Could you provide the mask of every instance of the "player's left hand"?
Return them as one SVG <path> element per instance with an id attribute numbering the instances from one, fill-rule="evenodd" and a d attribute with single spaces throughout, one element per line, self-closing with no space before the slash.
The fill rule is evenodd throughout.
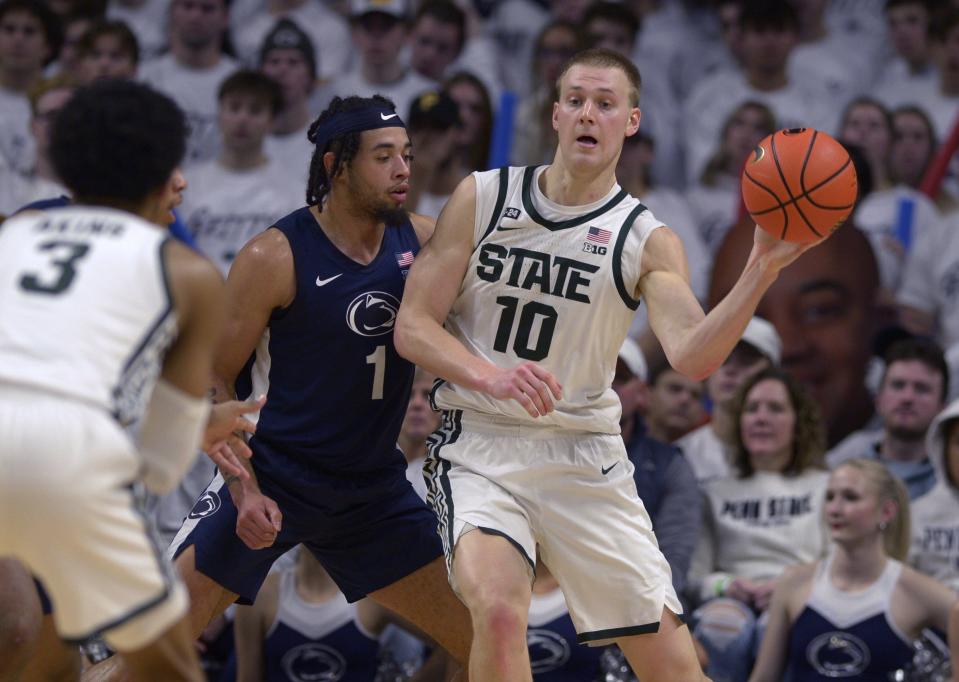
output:
<path id="1" fill-rule="evenodd" d="M 214 405 L 211 411 L 201 447 L 225 476 L 237 476 L 242 480 L 249 479 L 249 474 L 239 458 L 250 459 L 252 453 L 242 434 L 255 432 L 255 424 L 246 419 L 242 415 L 258 411 L 265 405 L 266 397 L 262 395 L 255 400 L 237 401 L 229 401 Z"/>
<path id="2" fill-rule="evenodd" d="M 814 246 L 819 242 L 802 244 L 785 241 L 775 238 L 756 225 L 755 229 L 753 253 L 764 266 L 777 273 L 797 259 L 801 255 Z"/>
<path id="3" fill-rule="evenodd" d="M 208 450 L 221 441 L 225 441 L 232 435 L 243 432 L 254 433 L 256 428 L 254 424 L 242 416 L 259 411 L 266 403 L 266 395 L 262 395 L 257 398 L 244 401 L 233 400 L 213 405 L 203 437 L 202 448 Z"/>

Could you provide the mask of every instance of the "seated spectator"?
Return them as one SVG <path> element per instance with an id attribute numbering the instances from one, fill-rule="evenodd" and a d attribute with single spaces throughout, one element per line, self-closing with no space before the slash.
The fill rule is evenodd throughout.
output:
<path id="1" fill-rule="evenodd" d="M 256 71 L 239 71 L 225 80 L 219 91 L 217 124 L 222 136 L 221 150 L 214 160 L 198 165 L 187 171 L 191 190 L 186 196 L 181 213 L 200 250 L 213 261 L 225 276 L 235 256 L 247 241 L 301 204 L 303 200 L 301 179 L 280 159 L 270 158 L 263 149 L 281 100 L 280 88 L 272 79 Z"/>
<path id="2" fill-rule="evenodd" d="M 878 100 L 888 103 L 901 96 L 901 92 L 922 91 L 932 86 L 937 80 L 937 70 L 932 58 L 932 47 L 929 36 L 934 0 L 885 0 L 884 9 L 888 30 L 889 41 L 895 52 L 894 57 L 886 63 L 873 90 Z"/>
<path id="3" fill-rule="evenodd" d="M 649 407 L 646 417 L 650 436 L 666 443 L 673 443 L 704 422 L 705 412 L 702 401 L 703 397 L 703 382 L 693 380 L 665 365 L 652 371 L 649 380 L 650 392 Z"/>
<path id="4" fill-rule="evenodd" d="M 705 603 L 695 612 L 695 635 L 709 653 L 708 675 L 715 680 L 745 682 L 761 638 L 762 618 L 782 570 L 792 564 L 817 560 L 825 555 L 827 542 L 822 513 L 823 492 L 829 475 L 820 468 L 824 447 L 824 431 L 817 406 L 793 378 L 772 367 L 757 374 L 743 385 L 735 411 L 737 428 L 736 437 L 735 478 L 713 480 L 705 486 L 706 507 L 703 532 L 694 559 L 690 583 L 697 599 Z"/>
<path id="5" fill-rule="evenodd" d="M 637 198 L 678 235 L 683 243 L 689 265 L 690 283 L 693 292 L 700 301 L 705 300 L 708 284 L 708 274 L 712 264 L 712 258 L 697 228 L 688 203 L 683 195 L 668 187 L 661 186 L 656 179 L 656 159 L 660 154 L 657 144 L 652 136 L 641 127 L 637 133 L 626 138 L 617 166 L 616 176 L 619 183 L 629 194 Z M 647 321 L 645 307 L 641 307 L 637 315 L 637 320 Z M 640 324 L 634 321 L 633 330 Z"/>
<path id="6" fill-rule="evenodd" d="M 906 339 L 893 344 L 884 356 L 885 365 L 876 400 L 876 413 L 880 422 L 880 428 L 859 430 L 851 434 L 828 453 L 827 464 L 833 469 L 847 459 L 858 458 L 874 459 L 881 462 L 905 484 L 911 500 L 915 500 L 929 491 L 936 482 L 936 472 L 926 448 L 926 435 L 930 425 L 945 403 L 948 392 L 949 371 L 941 349 L 934 342 L 921 339 Z"/>
<path id="7" fill-rule="evenodd" d="M 717 478 L 728 478 L 731 474 L 731 464 L 734 458 L 736 425 L 734 411 L 736 398 L 740 387 L 755 374 L 767 368 L 779 365 L 781 354 L 781 341 L 773 326 L 763 318 L 753 317 L 744 331 L 741 339 L 721 366 L 706 381 L 706 390 L 712 406 L 711 420 L 679 439 L 676 443 L 691 466 L 700 485 Z"/>
<path id="8" fill-rule="evenodd" d="M 93 24 L 80 40 L 77 48 L 78 58 L 77 72 L 81 83 L 86 84 L 105 78 L 118 78 L 131 79 L 136 78 L 140 55 L 137 38 L 126 24 L 120 21 L 110 21 L 104 20 Z"/>
<path id="9" fill-rule="evenodd" d="M 434 90 L 428 90 L 415 99 L 406 122 L 412 148 L 416 161 L 416 172 L 410 175 L 410 187 L 405 205 L 407 210 L 437 218 L 440 212 L 461 178 L 451 177 L 455 173 L 453 159 L 456 149 L 456 139 L 460 129 L 459 107 L 447 94 Z"/>
<path id="10" fill-rule="evenodd" d="M 31 115 L 29 127 L 34 149 L 32 166 L 22 173 L 8 167 L 0 167 L 0 215 L 11 215 L 20 208 L 37 200 L 65 195 L 68 191 L 59 181 L 49 156 L 50 134 L 55 116 L 75 92 L 75 85 L 61 76 L 39 81 L 29 92 Z"/>
<path id="11" fill-rule="evenodd" d="M 766 105 L 753 101 L 746 101 L 739 105 L 725 121 L 714 153 L 707 161 L 704 169 L 697 182 L 688 189 L 687 196 L 699 232 L 711 253 L 715 253 L 727 231 L 738 219 L 742 203 L 741 192 L 741 178 L 745 162 L 764 138 L 776 131 L 776 122 L 772 112 Z"/>
<path id="12" fill-rule="evenodd" d="M 867 96 L 856 98 L 843 113 L 838 136 L 844 143 L 858 146 L 863 152 L 868 163 L 873 189 L 868 195 L 861 190 L 859 202 L 855 210 L 855 223 L 868 237 L 876 254 L 883 286 L 883 297 L 891 297 L 899 287 L 907 254 L 919 234 L 937 228 L 941 219 L 936 204 L 914 187 L 902 182 L 897 173 L 895 182 L 890 172 L 890 161 L 895 143 L 892 114 L 879 102 Z M 897 155 L 902 155 L 902 150 L 897 148 Z"/>
<path id="13" fill-rule="evenodd" d="M 440 414 L 431 409 L 429 398 L 436 377 L 417 367 L 414 377 L 409 401 L 397 444 L 404 454 L 407 462 L 407 478 L 421 498 L 426 500 L 427 490 L 423 474 L 423 466 L 428 450 L 427 437 L 437 429 L 440 423 Z"/>
<path id="14" fill-rule="evenodd" d="M 481 81 L 475 76 L 466 72 L 458 72 L 443 83 L 442 90 L 454 100 L 458 106 L 460 125 L 457 132 L 455 153 L 451 159 L 450 182 L 455 178 L 454 185 L 474 171 L 487 170 L 493 123 L 493 110 L 490 95 Z"/>
<path id="15" fill-rule="evenodd" d="M 0 51 L 0 164 L 16 171 L 27 172 L 34 166 L 34 151 L 29 130 L 31 114 L 28 92 L 43 79 L 43 69 L 59 52 L 60 28 L 58 19 L 45 2 L 33 0 L 3 0 L 0 4 L 0 33 L 3 37 L 3 47 Z"/>
<path id="16" fill-rule="evenodd" d="M 309 169 L 314 147 L 306 138 L 312 119 L 309 107 L 310 94 L 315 90 L 317 75 L 317 66 L 314 49 L 310 37 L 291 21 L 282 18 L 266 36 L 260 50 L 259 71 L 271 78 L 280 86 L 282 97 L 281 105 L 275 116 L 270 135 L 266 138 L 265 149 L 270 158 L 281 160 L 285 166 L 302 180 L 301 185 L 305 185 L 309 176 Z"/>
<path id="17" fill-rule="evenodd" d="M 819 80 L 795 75 L 787 69 L 791 55 L 799 40 L 799 21 L 793 3 L 762 0 L 744 0 L 739 18 L 742 65 L 737 68 L 721 72 L 698 83 L 684 103 L 684 124 L 686 144 L 686 175 L 690 182 L 700 177 L 719 137 L 721 127 L 736 107 L 747 101 L 757 101 L 769 107 L 781 127 L 814 127 L 832 131 L 837 113 Z"/>
<path id="18" fill-rule="evenodd" d="M 556 134 L 552 126 L 553 103 L 557 100 L 555 85 L 564 65 L 568 59 L 585 45 L 578 26 L 564 21 L 554 20 L 542 28 L 535 41 L 530 69 L 532 86 L 520 101 L 516 113 L 514 134 L 510 160 L 513 165 L 537 165 L 551 162 L 556 145 Z"/>
<path id="19" fill-rule="evenodd" d="M 953 401 L 934 420 L 928 432 L 926 450 L 936 469 L 937 481 L 932 490 L 914 503 L 912 509 L 912 542 L 910 552 L 910 564 L 923 573 L 932 576 L 959 593 L 959 401 Z"/>
<path id="20" fill-rule="evenodd" d="M 269 33 L 273 31 L 278 22 L 283 21 L 291 23 L 307 34 L 310 46 L 315 49 L 313 60 L 317 65 L 317 77 L 324 81 L 335 79 L 350 67 L 355 48 L 350 38 L 349 28 L 343 16 L 330 7 L 330 3 L 313 0 L 264 0 L 260 5 L 259 10 L 238 25 L 234 23 L 231 33 L 238 56 L 244 65 L 254 69 L 260 56 L 261 47 Z"/>
<path id="21" fill-rule="evenodd" d="M 642 414 L 647 388 L 645 384 L 647 376 L 646 364 L 638 344 L 627 336 L 620 350 L 612 386 L 618 395 L 622 404 L 621 431 L 629 459 L 634 468 L 633 475 L 639 496 L 652 522 L 658 544 L 670 566 L 673 584 L 678 595 L 684 595 L 691 559 L 700 533 L 701 517 L 701 498 L 692 468 L 678 449 L 648 436 Z"/>
<path id="22" fill-rule="evenodd" d="M 216 127 L 217 113 L 217 93 L 222 82 L 240 66 L 224 49 L 229 20 L 229 2 L 225 0 L 171 0 L 167 3 L 169 52 L 141 64 L 139 75 L 141 80 L 174 99 L 187 116 L 190 132 L 187 155 L 183 166 L 214 159 L 219 149 L 219 132 Z M 136 26 L 131 18 L 128 25 Z"/>
<path id="23" fill-rule="evenodd" d="M 425 0 L 419 7 L 412 20 L 409 38 L 411 67 L 422 76 L 439 84 L 448 74 L 448 69 L 456 61 L 463 49 L 466 38 L 466 15 L 452 0 Z"/>
<path id="24" fill-rule="evenodd" d="M 959 599 L 943 585 L 903 564 L 909 541 L 909 502 L 903 485 L 878 462 L 851 459 L 832 472 L 825 495 L 824 514 L 829 527 L 832 552 L 822 560 L 788 569 L 781 577 L 772 598 L 766 634 L 750 682 L 779 682 L 784 679 L 800 682 L 840 678 L 879 682 L 905 678 L 893 675 L 913 659 L 913 642 L 926 627 L 948 630 L 950 610 Z"/>
<path id="25" fill-rule="evenodd" d="M 435 88 L 437 84 L 406 65 L 401 56 L 407 41 L 409 12 L 407 0 L 351 0 L 350 33 L 355 54 L 354 63 L 350 70 L 336 76 L 322 92 L 325 97 L 339 96 L 344 97 L 353 95 L 367 97 L 378 94 L 390 99 L 395 103 L 397 112 L 403 117 L 409 112 L 412 103 L 422 92 Z M 325 108 L 328 101 L 314 101 L 314 111 Z"/>

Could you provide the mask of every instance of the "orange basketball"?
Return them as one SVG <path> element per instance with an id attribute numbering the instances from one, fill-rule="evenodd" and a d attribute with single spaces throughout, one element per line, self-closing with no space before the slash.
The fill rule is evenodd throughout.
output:
<path id="1" fill-rule="evenodd" d="M 844 222 L 854 207 L 857 196 L 857 178 L 853 163 L 843 146 L 826 133 L 810 128 L 779 130 L 762 140 L 746 164 L 742 178 L 742 193 L 747 211 L 760 227 L 778 239 L 799 243 L 815 242 L 827 237 Z"/>

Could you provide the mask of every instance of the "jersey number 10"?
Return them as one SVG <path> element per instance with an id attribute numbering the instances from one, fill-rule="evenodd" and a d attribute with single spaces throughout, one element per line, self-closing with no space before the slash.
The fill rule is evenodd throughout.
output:
<path id="1" fill-rule="evenodd" d="M 528 301 L 519 309 L 519 319 L 512 347 L 517 357 L 538 362 L 548 356 L 558 315 L 554 307 L 534 301 Z M 513 334 L 513 328 L 519 306 L 519 299 L 511 296 L 499 296 L 495 301 L 504 308 L 501 315 L 494 341 L 494 350 L 504 353 L 507 351 L 510 338 Z M 541 321 L 534 345 L 531 338 L 538 317 Z"/>

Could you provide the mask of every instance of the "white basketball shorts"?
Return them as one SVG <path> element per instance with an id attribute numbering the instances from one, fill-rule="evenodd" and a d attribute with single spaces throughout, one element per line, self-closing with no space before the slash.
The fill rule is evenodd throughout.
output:
<path id="1" fill-rule="evenodd" d="M 681 617 L 683 610 L 672 585 L 670 568 L 658 547 L 649 517 L 636 491 L 632 468 L 620 435 L 562 432 L 507 423 L 488 417 L 456 411 L 445 412 L 441 427 L 430 438 L 429 453 L 423 474 L 428 477 L 429 501 L 438 515 L 451 584 L 456 589 L 452 566 L 457 540 L 472 527 L 508 538 L 533 567 L 538 546 L 542 558 L 561 585 L 581 644 L 602 645 L 623 637 L 658 631 L 664 606 Z"/>
<path id="2" fill-rule="evenodd" d="M 136 650 L 152 642 L 187 612 L 188 594 L 151 540 L 145 519 L 138 513 L 130 486 L 141 468 L 141 460 L 128 436 L 112 418 L 99 408 L 45 393 L 6 385 L 0 387 L 0 555 L 11 555 L 21 560 L 44 584 L 51 598 L 58 633 L 67 641 L 81 641 L 100 633 L 118 652 Z"/>

